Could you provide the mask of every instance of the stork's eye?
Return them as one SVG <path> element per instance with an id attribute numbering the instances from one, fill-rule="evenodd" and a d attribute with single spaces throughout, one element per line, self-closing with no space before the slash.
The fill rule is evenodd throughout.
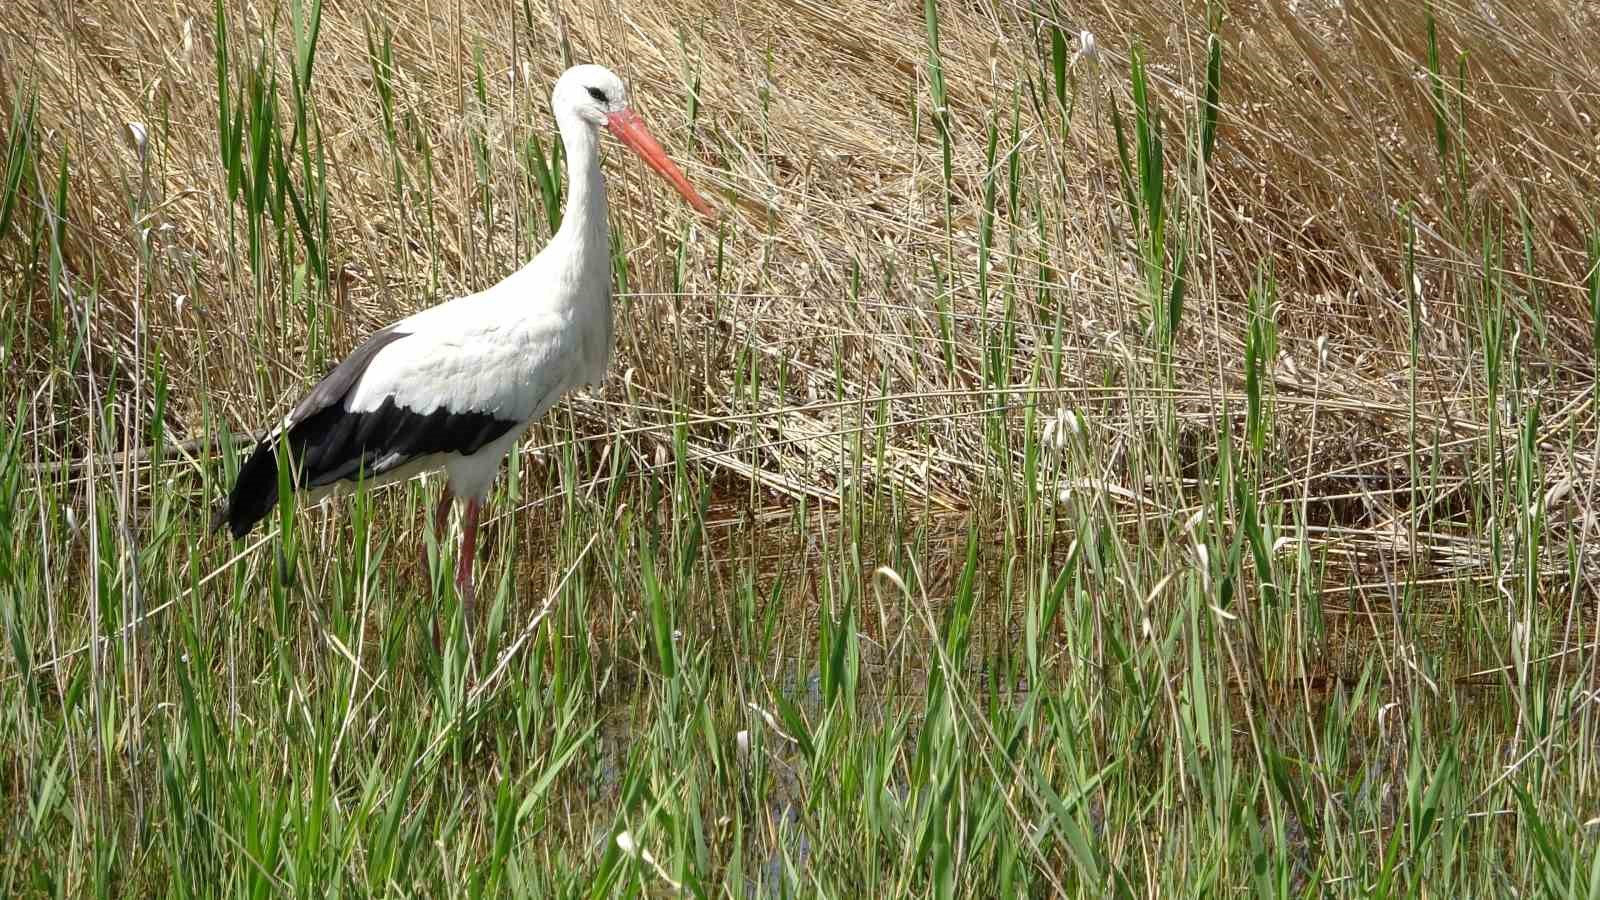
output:
<path id="1" fill-rule="evenodd" d="M 604 91 L 595 87 L 587 87 L 587 92 L 593 99 L 601 103 L 609 103 L 608 98 Z"/>

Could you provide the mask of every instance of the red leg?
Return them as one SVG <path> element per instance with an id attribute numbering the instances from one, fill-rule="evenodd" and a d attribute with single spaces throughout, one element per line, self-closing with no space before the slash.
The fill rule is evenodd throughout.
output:
<path id="1" fill-rule="evenodd" d="M 436 542 L 442 539 L 447 530 L 449 514 L 454 497 L 452 490 L 447 482 L 444 488 L 433 516 L 431 533 Z M 426 574 L 429 570 L 429 562 L 426 535 L 421 550 L 422 569 Z"/>
<path id="2" fill-rule="evenodd" d="M 444 487 L 432 519 L 432 536 L 436 543 L 442 541 L 447 530 L 449 515 L 454 496 L 451 488 L 447 482 Z M 420 552 L 423 573 L 428 576 L 431 585 L 431 573 L 426 535 Z M 433 625 L 433 640 L 436 652 L 441 646 L 441 638 L 437 618 Z"/>
<path id="3" fill-rule="evenodd" d="M 461 553 L 459 558 L 456 584 L 462 601 L 464 615 L 469 625 L 474 619 L 475 590 L 473 574 L 475 563 L 477 536 L 481 503 L 478 498 L 471 498 L 467 502 L 463 519 L 463 529 Z"/>
<path id="4" fill-rule="evenodd" d="M 435 512 L 434 523 L 434 529 L 436 534 L 442 533 L 448 524 L 448 516 L 454 496 L 451 488 L 447 482 L 443 489 L 441 497 Z"/>

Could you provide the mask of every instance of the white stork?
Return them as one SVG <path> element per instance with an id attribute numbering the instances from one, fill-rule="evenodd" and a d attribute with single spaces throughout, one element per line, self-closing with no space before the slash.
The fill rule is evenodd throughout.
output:
<path id="1" fill-rule="evenodd" d="M 567 70 L 555 83 L 551 98 L 568 164 L 569 190 L 561 226 L 535 259 L 489 289 L 428 308 L 373 333 L 321 380 L 257 446 L 240 470 L 224 507 L 217 512 L 212 529 L 227 525 L 235 539 L 245 536 L 277 504 L 280 442 L 289 448 L 293 486 L 316 498 L 360 480 L 382 485 L 443 467 L 449 476 L 432 523 L 435 533 L 445 527 L 454 498 L 465 500 L 463 530 L 456 582 L 467 618 L 472 617 L 476 540 L 482 504 L 510 447 L 569 390 L 603 381 L 612 352 L 611 269 L 606 190 L 599 159 L 599 128 L 605 127 L 673 185 L 696 210 L 710 219 L 716 214 L 669 158 L 628 102 L 623 82 L 604 66 L 580 65 Z"/>

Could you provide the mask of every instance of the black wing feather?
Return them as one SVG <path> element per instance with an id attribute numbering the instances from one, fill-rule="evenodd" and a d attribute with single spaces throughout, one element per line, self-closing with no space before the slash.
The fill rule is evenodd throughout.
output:
<path id="1" fill-rule="evenodd" d="M 479 411 L 450 411 L 443 407 L 424 413 L 399 405 L 390 397 L 376 411 L 350 412 L 348 400 L 380 349 L 408 335 L 389 327 L 370 336 L 308 393 L 290 414 L 288 428 L 282 434 L 296 463 L 293 481 L 295 488 L 320 487 L 339 481 L 380 475 L 419 457 L 446 452 L 472 453 L 508 432 L 518 423 Z M 242 467 L 225 505 L 212 520 L 213 531 L 226 524 L 235 538 L 242 537 L 272 510 L 278 499 L 278 432 L 272 432 L 258 444 Z"/>

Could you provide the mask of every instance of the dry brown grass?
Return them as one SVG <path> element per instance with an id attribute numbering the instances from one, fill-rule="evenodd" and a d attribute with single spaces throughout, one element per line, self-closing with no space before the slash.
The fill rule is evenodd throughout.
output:
<path id="1" fill-rule="evenodd" d="M 617 159 L 611 175 L 635 292 L 619 306 L 620 373 L 603 392 L 571 401 L 580 433 L 642 428 L 633 445 L 646 461 L 673 409 L 695 422 L 690 442 L 710 462 L 784 492 L 833 496 L 859 420 L 855 401 L 891 394 L 888 475 L 903 488 L 961 508 L 998 465 L 977 414 L 989 405 L 976 349 L 945 370 L 931 265 L 943 267 L 964 351 L 991 332 L 1013 290 L 1020 335 L 1013 381 L 1025 382 L 1060 314 L 1068 362 L 1045 404 L 1088 408 L 1110 441 L 1136 446 L 1158 416 L 1117 190 L 1109 102 L 1127 109 L 1127 48 L 1144 43 L 1169 121 L 1171 163 L 1176 168 L 1204 67 L 1204 11 L 1195 5 L 943 3 L 943 56 L 954 119 L 955 216 L 944 239 L 938 143 L 929 119 L 921 3 L 668 0 L 656 3 L 565 4 L 572 55 L 618 67 L 669 147 L 726 210 L 723 274 L 715 281 L 718 239 Z M 1562 0 L 1441 5 L 1440 46 L 1449 71 L 1466 56 L 1466 206 L 1440 178 L 1425 77 L 1425 30 L 1420 6 L 1361 1 L 1339 4 L 1233 3 L 1225 23 L 1224 126 L 1207 185 L 1186 176 L 1175 202 L 1206 225 L 1180 344 L 1177 415 L 1198 434 L 1190 458 L 1215 449 L 1214 410 L 1239 393 L 1246 290 L 1263 263 L 1280 277 L 1277 433 L 1285 494 L 1313 493 L 1333 526 L 1381 530 L 1403 512 L 1411 406 L 1400 204 L 1416 204 L 1422 317 L 1416 415 L 1429 466 L 1440 466 L 1427 501 L 1442 510 L 1480 477 L 1488 418 L 1470 308 L 1481 248 L 1462 223 L 1487 221 L 1506 230 L 1525 390 L 1546 409 L 1545 474 L 1586 511 L 1594 483 L 1591 326 L 1582 302 L 1583 242 L 1593 231 L 1600 74 L 1592 9 Z M 213 18 L 208 4 L 74 4 L 22 0 L 0 26 L 0 105 L 38 91 L 41 173 L 71 162 L 66 262 L 75 291 L 99 298 L 84 317 L 102 382 L 140 384 L 158 349 L 169 379 L 168 432 L 175 441 L 201 437 L 207 412 L 245 428 L 283 407 L 327 361 L 304 350 L 305 318 L 283 301 L 293 270 L 277 260 L 257 279 L 229 246 L 230 211 L 217 149 Z M 386 320 L 496 280 L 535 249 L 540 215 L 521 157 L 530 135 L 549 136 L 545 90 L 563 64 L 552 4 L 328 4 L 314 76 L 315 111 L 327 157 L 334 286 L 324 304 L 334 354 Z M 20 359 L 7 361 L 41 433 L 42 459 L 83 453 L 84 372 L 49 356 L 42 261 L 17 234 L 0 241 L 1 278 L 28 291 Z M 997 109 L 1004 129 L 1019 84 L 1021 202 L 1000 212 L 990 308 L 979 307 L 974 272 L 987 121 Z M 1069 124 L 1049 102 L 1046 20 L 1097 34 L 1102 64 L 1075 66 L 1079 101 Z M 235 56 L 271 55 L 283 75 L 292 63 L 286 11 L 271 3 L 228 4 Z M 395 191 L 364 35 L 392 31 L 405 191 Z M 740 396 L 731 389 L 742 349 L 790 365 L 787 395 Z M 123 126 L 149 122 L 147 214 L 130 222 L 142 168 Z M 479 138 L 491 149 L 493 214 L 486 225 L 473 148 Z M 687 72 L 699 75 L 701 112 L 692 148 L 683 112 Z M 1452 553 L 1472 520 L 1453 506 L 1434 550 Z M 687 226 L 685 292 L 671 297 L 673 254 Z M 1525 272 L 1517 235 L 1519 203 L 1525 206 L 1535 265 Z M 36 234 L 46 181 L 26 187 Z M 1176 514 L 1184 493 L 1152 491 L 1151 501 Z M 472 89 L 477 52 L 487 73 L 487 104 Z M 862 268 L 860 299 L 847 301 L 854 263 Z M 130 394 L 149 411 L 149 387 Z M 1041 255 L 1053 282 L 1039 284 Z"/>

